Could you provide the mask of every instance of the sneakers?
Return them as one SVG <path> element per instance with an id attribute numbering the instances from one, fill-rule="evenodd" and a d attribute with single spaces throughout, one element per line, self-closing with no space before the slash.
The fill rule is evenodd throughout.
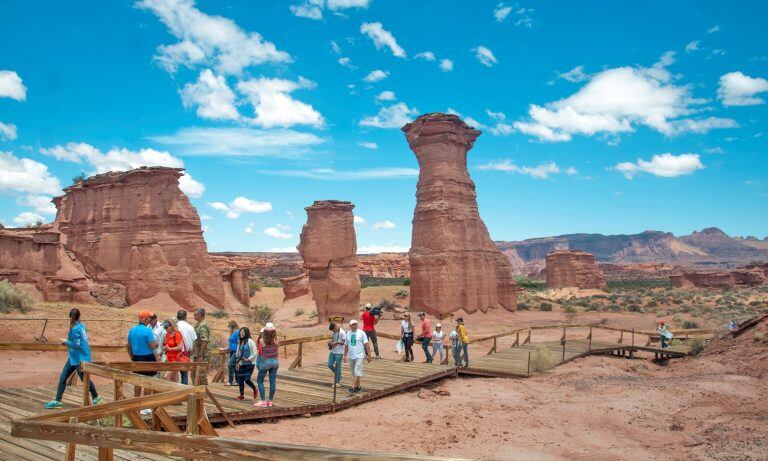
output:
<path id="1" fill-rule="evenodd" d="M 337 388 L 341 388 L 342 386 L 342 384 L 340 383 L 335 383 L 335 387 Z"/>
<path id="2" fill-rule="evenodd" d="M 237 400 L 241 401 L 244 400 L 244 396 L 242 395 L 238 395 L 240 396 L 236 397 L 236 401 Z"/>
<path id="3" fill-rule="evenodd" d="M 267 404 L 268 407 L 273 407 L 273 405 L 272 401 L 268 401 Z"/>
<path id="4" fill-rule="evenodd" d="M 258 398 L 258 392 L 259 391 L 255 390 L 253 392 L 253 398 L 256 399 Z"/>
<path id="5" fill-rule="evenodd" d="M 103 403 L 104 400 L 103 399 L 101 396 L 98 396 L 92 399 L 92 403 L 95 405 Z"/>
<path id="6" fill-rule="evenodd" d="M 268 402 L 264 401 L 259 401 L 258 403 L 254 404 L 254 406 L 261 407 L 266 407 L 270 406 Z"/>
<path id="7" fill-rule="evenodd" d="M 58 409 L 63 407 L 62 403 L 61 402 L 56 400 L 52 400 L 44 405 L 45 410 L 46 409 Z"/>
<path id="8" fill-rule="evenodd" d="M 144 409 L 139 412 L 139 414 L 142 416 L 151 416 L 152 414 L 152 410 L 150 409 Z"/>
<path id="9" fill-rule="evenodd" d="M 226 387 L 235 386 L 233 385 L 235 384 L 231 383 L 228 382 L 223 385 Z"/>

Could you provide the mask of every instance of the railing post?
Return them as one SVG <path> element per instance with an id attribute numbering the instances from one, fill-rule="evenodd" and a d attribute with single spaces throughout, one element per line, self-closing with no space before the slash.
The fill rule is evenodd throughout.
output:
<path id="1" fill-rule="evenodd" d="M 621 330 L 620 333 L 620 337 L 618 341 L 619 344 L 622 344 L 623 342 L 623 338 L 624 330 Z"/>
<path id="2" fill-rule="evenodd" d="M 198 421 L 197 409 L 197 399 L 194 394 L 190 394 L 187 398 L 187 409 L 186 432 L 189 434 L 198 434 L 198 426 L 197 419 Z"/>
<path id="3" fill-rule="evenodd" d="M 44 324 L 41 333 L 40 337 L 38 338 L 38 342 L 41 343 L 45 343 L 48 341 L 47 340 L 44 335 L 47 325 L 48 321 L 47 317 L 45 320 L 44 318 Z"/>
<path id="4" fill-rule="evenodd" d="M 334 364 L 335 363 L 332 382 L 333 384 L 333 405 L 332 410 L 335 414 L 336 408 L 337 393 L 337 389 L 336 380 L 340 369 L 341 363 L 342 362 L 334 360 Z"/>
<path id="5" fill-rule="evenodd" d="M 633 348 L 635 344 L 635 330 L 633 327 L 632 331 L 631 344 Z"/>
<path id="6" fill-rule="evenodd" d="M 90 380 L 90 373 L 84 371 L 82 380 L 83 382 L 83 406 L 89 406 L 91 403 L 89 390 Z"/>
<path id="7" fill-rule="evenodd" d="M 592 327 L 590 324 L 589 334 L 589 338 L 588 351 L 592 352 L 591 351 L 592 338 L 593 332 Z"/>
<path id="8" fill-rule="evenodd" d="M 527 372 L 528 377 L 530 375 L 531 361 L 531 352 L 529 349 L 528 354 Z"/>
<path id="9" fill-rule="evenodd" d="M 565 362 L 565 347 L 566 343 L 565 339 L 563 339 L 562 344 L 562 362 Z"/>
<path id="10" fill-rule="evenodd" d="M 72 443 L 67 443 L 66 448 L 65 457 L 65 461 L 75 461 L 76 448 L 76 444 Z M 74 425 L 78 423 L 78 418 L 76 417 L 69 418 L 69 423 Z"/>
<path id="11" fill-rule="evenodd" d="M 304 343 L 300 342 L 298 344 L 298 360 L 297 367 L 301 367 L 302 366 L 303 354 L 303 344 Z"/>

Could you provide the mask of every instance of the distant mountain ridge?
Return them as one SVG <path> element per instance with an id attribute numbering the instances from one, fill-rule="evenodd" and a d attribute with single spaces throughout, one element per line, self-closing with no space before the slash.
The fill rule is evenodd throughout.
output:
<path id="1" fill-rule="evenodd" d="M 541 267 L 546 254 L 555 249 L 578 249 L 594 254 L 599 262 L 622 264 L 659 262 L 692 266 L 717 266 L 728 267 L 755 261 L 768 261 L 768 236 L 762 240 L 752 237 L 731 237 L 718 228 L 712 227 L 678 237 L 668 232 L 648 230 L 638 234 L 616 235 L 590 234 L 581 233 L 529 239 L 521 241 L 495 241 L 501 250 L 511 261 L 517 273 L 530 273 Z"/>

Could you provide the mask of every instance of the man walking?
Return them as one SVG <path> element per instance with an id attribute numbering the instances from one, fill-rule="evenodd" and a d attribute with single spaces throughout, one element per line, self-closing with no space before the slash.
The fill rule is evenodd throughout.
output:
<path id="1" fill-rule="evenodd" d="M 363 330 L 372 344 L 376 358 L 381 358 L 379 351 L 375 326 L 378 323 L 380 315 L 374 315 L 372 312 L 372 305 L 368 302 L 365 306 L 365 311 L 362 315 L 363 325 Z"/>
<path id="2" fill-rule="evenodd" d="M 432 339 L 432 331 L 431 324 L 429 320 L 426 316 L 425 312 L 421 311 L 418 316 L 421 321 L 421 333 L 420 338 L 422 342 L 422 348 L 426 359 L 425 363 L 432 363 L 433 359 L 432 355 L 429 350 L 430 343 Z"/>
<path id="3" fill-rule="evenodd" d="M 346 334 L 340 326 L 333 322 L 331 322 L 328 329 L 332 331 L 332 338 L 328 341 L 329 349 L 328 367 L 335 375 L 335 387 L 341 387 L 342 369 L 341 371 L 346 340 Z"/>
<path id="4" fill-rule="evenodd" d="M 206 368 L 200 371 L 201 373 L 200 377 L 193 376 L 193 383 L 196 385 L 208 385 L 207 374 L 207 367 L 210 362 L 212 348 L 210 347 L 211 339 L 211 335 L 210 328 L 205 319 L 206 312 L 204 308 L 200 307 L 194 311 L 194 317 L 197 323 L 194 328 L 196 336 L 193 347 L 192 358 L 192 362 L 206 362 Z"/>
<path id="5" fill-rule="evenodd" d="M 466 327 L 462 318 L 461 317 L 456 320 L 457 324 L 457 328 L 456 330 L 458 335 L 460 350 L 463 351 L 464 357 L 463 365 L 466 369 L 469 365 L 469 361 L 468 350 L 469 340 Z"/>
<path id="6" fill-rule="evenodd" d="M 132 362 L 156 362 L 155 350 L 157 345 L 152 329 L 148 326 L 149 320 L 153 313 L 146 310 L 141 310 L 138 314 L 138 324 L 129 331 L 127 339 L 128 341 L 127 349 Z M 135 385 L 134 390 L 135 397 L 141 396 L 141 388 Z M 146 376 L 154 376 L 157 371 L 151 371 L 147 372 L 136 372 Z"/>
<path id="7" fill-rule="evenodd" d="M 177 313 L 177 329 L 182 335 L 184 345 L 179 355 L 189 358 L 193 349 L 194 343 L 197 337 L 194 327 L 187 322 L 187 310 L 180 309 Z M 180 378 L 181 384 L 188 384 L 188 371 L 180 371 Z M 183 361 L 188 361 L 185 358 Z"/>
<path id="8" fill-rule="evenodd" d="M 371 362 L 371 354 L 367 336 L 364 331 L 358 329 L 358 324 L 357 320 L 353 319 L 349 321 L 350 331 L 347 336 L 347 340 L 344 351 L 344 355 L 348 360 L 353 378 L 353 384 L 349 391 L 352 394 L 362 391 L 361 384 L 361 378 L 363 375 L 363 365 L 364 361 Z"/>

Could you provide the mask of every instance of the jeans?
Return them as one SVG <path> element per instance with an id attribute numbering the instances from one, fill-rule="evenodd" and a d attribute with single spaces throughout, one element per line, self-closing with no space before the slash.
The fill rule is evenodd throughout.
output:
<path id="1" fill-rule="evenodd" d="M 228 363 L 228 383 L 232 385 L 235 381 L 236 369 L 235 371 L 236 359 L 236 351 L 230 351 L 230 355 Z"/>
<path id="2" fill-rule="evenodd" d="M 441 341 L 436 341 L 432 342 L 432 354 L 433 358 L 437 356 L 439 351 L 439 363 L 442 364 L 444 357 L 445 354 L 444 345 Z"/>
<path id="3" fill-rule="evenodd" d="M 414 340 L 413 332 L 409 333 L 404 333 L 402 338 L 405 351 L 405 361 L 413 361 L 414 357 L 412 348 Z"/>
<path id="4" fill-rule="evenodd" d="M 240 396 L 244 395 L 244 388 L 246 384 L 255 392 L 256 388 L 252 380 L 252 376 L 254 369 L 254 365 L 249 362 L 245 363 L 241 363 L 237 372 L 237 383 L 239 388 Z"/>
<path id="5" fill-rule="evenodd" d="M 83 373 L 79 369 L 79 365 L 71 365 L 69 361 L 67 361 L 63 368 L 59 379 L 56 397 L 55 400 L 57 401 L 61 401 L 66 388 L 67 381 L 72 373 L 76 371 L 81 380 L 83 379 Z M 89 390 L 92 398 L 96 398 L 98 395 L 93 381 L 89 381 Z"/>
<path id="6" fill-rule="evenodd" d="M 188 371 L 180 371 L 180 380 L 181 384 L 187 385 L 188 383 Z"/>
<path id="7" fill-rule="evenodd" d="M 451 350 L 453 358 L 454 358 L 455 366 L 459 367 L 462 365 L 461 354 L 461 344 L 458 342 L 454 342 L 451 347 Z"/>
<path id="8" fill-rule="evenodd" d="M 336 373 L 335 383 L 338 384 L 341 382 L 342 374 L 342 368 L 341 370 L 343 359 L 343 354 L 329 353 L 328 363 L 328 367 L 332 372 Z"/>
<path id="9" fill-rule="evenodd" d="M 368 331 L 364 331 L 368 338 L 371 343 L 372 343 L 374 352 L 376 357 L 380 357 L 376 332 L 375 330 Z"/>
<path id="10" fill-rule="evenodd" d="M 277 358 L 263 358 L 261 364 L 259 365 L 259 369 L 257 377 L 257 382 L 260 398 L 262 401 L 267 400 L 272 401 L 276 390 L 276 380 L 279 363 Z M 265 399 L 266 390 L 265 392 L 264 380 L 267 374 L 269 374 L 269 386 L 270 384 L 269 398 Z"/>
<path id="11" fill-rule="evenodd" d="M 421 345 L 425 355 L 427 364 L 428 363 L 432 363 L 433 359 L 432 355 L 429 351 L 429 346 L 432 338 L 423 337 L 422 340 L 422 345 Z"/>
<path id="12" fill-rule="evenodd" d="M 464 367 L 469 367 L 469 361 L 468 348 L 469 344 L 465 343 L 462 343 L 462 348 L 464 355 Z"/>

